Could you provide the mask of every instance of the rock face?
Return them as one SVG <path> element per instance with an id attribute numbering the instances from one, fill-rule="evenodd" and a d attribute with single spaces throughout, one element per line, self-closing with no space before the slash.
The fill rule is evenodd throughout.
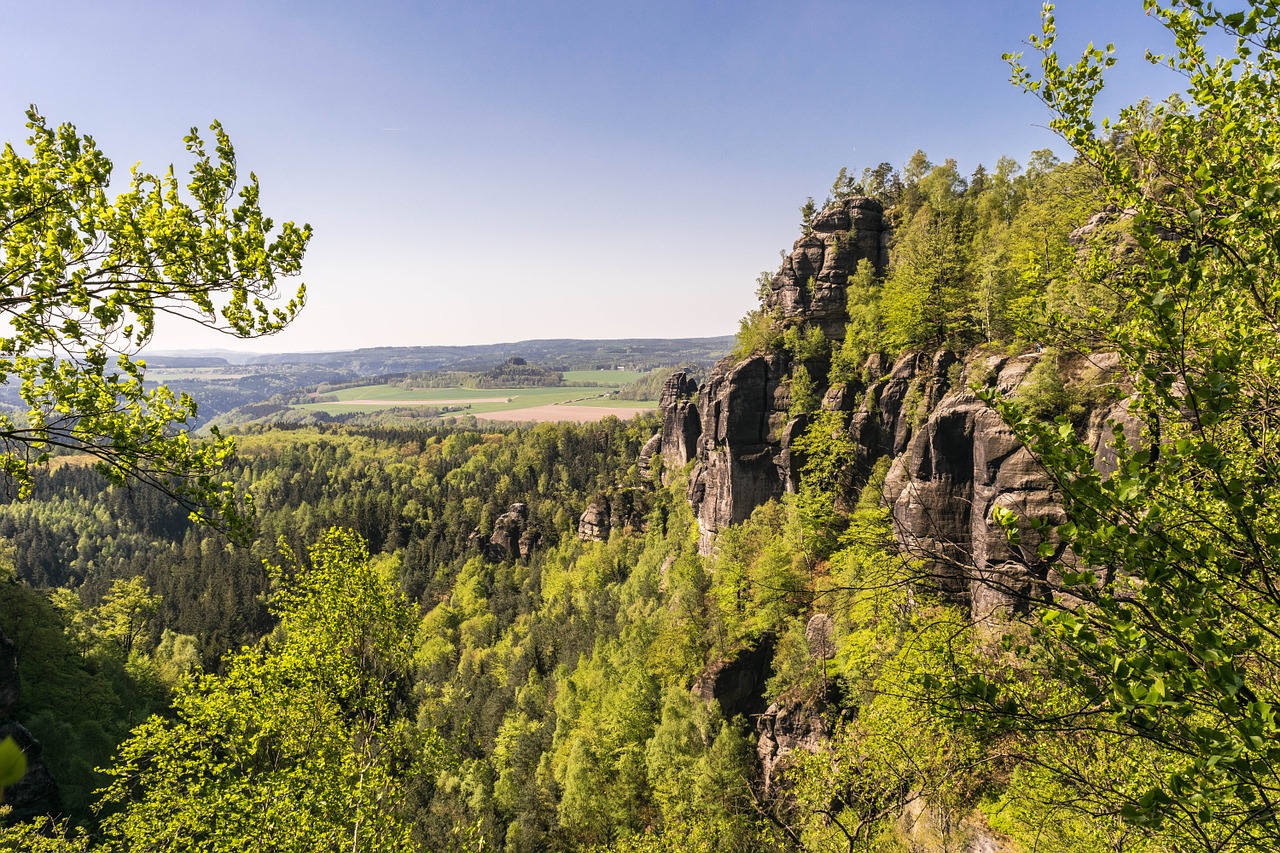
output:
<path id="1" fill-rule="evenodd" d="M 1054 488 L 1029 452 L 1019 444 L 997 416 L 956 377 L 978 375 L 1007 395 L 1019 391 L 1041 355 L 993 356 L 962 365 L 954 352 L 944 349 L 934 353 L 908 352 L 890 364 L 882 354 L 869 357 L 858 379 L 825 387 L 820 409 L 840 414 L 856 449 L 854 464 L 840 475 L 844 500 L 855 499 L 881 457 L 893 459 L 884 492 L 900 545 L 925 560 L 935 585 L 954 600 L 969 604 L 978 619 L 1041 594 L 1049 561 L 1037 557 L 1038 534 L 1026 523 L 1016 548 L 991 517 L 995 507 L 1011 510 L 1021 518 L 1062 519 Z M 812 415 L 790 416 L 791 355 L 775 351 L 738 360 L 728 357 L 717 364 L 694 398 L 688 373 L 673 373 L 662 394 L 663 427 L 658 445 L 668 470 L 695 459 L 686 494 L 700 526 L 700 551 L 710 553 L 719 530 L 745 520 L 757 506 L 797 488 L 802 462 L 791 443 L 808 428 Z M 885 222 L 878 202 L 856 196 L 831 204 L 814 218 L 811 231 L 799 239 L 773 279 L 764 302 L 784 323 L 818 326 L 833 343 L 843 336 L 845 289 L 859 262 L 867 259 L 882 271 L 887 263 Z M 1125 422 L 1125 407 L 1096 405 L 1087 424 L 1101 470 L 1115 464 L 1106 446 L 1108 418 Z M 1093 366 L 1092 381 L 1118 364 L 1104 355 Z M 805 364 L 812 379 L 825 384 L 827 365 Z M 1125 427 L 1136 438 L 1136 422 Z"/>
<path id="2" fill-rule="evenodd" d="M 717 365 L 699 392 L 698 409 L 701 414 L 701 434 L 698 442 L 697 461 L 689 482 L 688 495 L 702 532 L 702 550 L 708 553 L 717 531 L 730 524 L 744 521 L 755 507 L 783 493 L 787 478 L 782 459 L 782 440 L 789 400 L 782 382 L 786 374 L 785 363 L 778 355 L 755 356 L 735 364 L 725 360 Z"/>
<path id="3" fill-rule="evenodd" d="M 642 447 L 637 458 L 637 467 L 642 478 L 651 482 L 654 478 L 653 459 L 660 456 L 663 436 L 662 430 L 652 436 Z"/>
<path id="4" fill-rule="evenodd" d="M 541 539 L 540 532 L 528 525 L 528 506 L 520 501 L 511 505 L 506 513 L 500 515 L 495 521 L 493 531 L 486 541 L 479 528 L 472 532 L 469 540 L 487 559 L 497 562 L 509 562 L 518 559 L 528 559 Z"/>
<path id="5" fill-rule="evenodd" d="M 959 365 L 955 353 L 943 349 L 931 355 L 908 353 L 889 365 L 880 355 L 869 359 L 862 372 L 863 380 L 829 387 L 823 397 L 823 409 L 842 413 L 858 455 L 852 470 L 845 472 L 848 496 L 855 497 L 880 457 L 893 459 L 883 492 L 900 546 L 924 560 L 936 587 L 954 600 L 969 604 L 976 619 L 1023 606 L 1042 593 L 1050 560 L 1037 557 L 1040 535 L 1025 521 L 1020 529 L 1021 544 L 1014 547 L 992 517 L 997 506 L 1026 519 L 1043 517 L 1059 523 L 1063 518 L 1055 490 L 1035 460 L 991 409 L 961 383 L 951 388 L 957 372 L 986 377 L 986 383 L 1006 394 L 1018 394 L 1042 355 L 992 356 Z M 789 419 L 785 381 L 788 364 L 782 355 L 763 355 L 734 363 L 720 362 L 698 393 L 702 432 L 687 495 L 701 526 L 701 551 L 710 553 L 717 531 L 746 519 L 758 505 L 796 488 L 801 460 L 793 456 L 790 440 L 807 426 L 806 418 Z M 1087 415 L 1087 431 L 1100 471 L 1115 468 L 1114 452 L 1109 449 L 1110 422 L 1120 423 L 1132 441 L 1139 437 L 1138 425 L 1122 403 L 1097 404 Z M 1116 357 L 1101 354 L 1082 369 L 1090 383 L 1118 368 Z"/>
<path id="6" fill-rule="evenodd" d="M 660 454 L 665 471 L 679 470 L 696 456 L 698 440 L 702 430 L 696 398 L 699 388 L 687 371 L 680 370 L 674 373 L 668 378 L 660 395 L 659 408 L 663 418 L 660 442 Z"/>
<path id="7" fill-rule="evenodd" d="M 601 501 L 591 501 L 580 517 L 578 527 L 578 537 L 584 541 L 602 541 L 608 539 L 610 528 L 608 503 Z"/>
<path id="8" fill-rule="evenodd" d="M 646 518 L 650 507 L 644 496 L 645 489 L 620 488 L 604 496 L 597 497 L 590 502 L 580 517 L 578 527 L 578 537 L 584 541 L 606 541 L 613 529 L 643 532 L 647 526 Z"/>
<path id="9" fill-rule="evenodd" d="M 699 390 L 695 405 L 687 375 L 675 374 L 667 383 L 660 405 L 663 415 L 662 457 L 669 469 L 697 459 L 687 492 L 700 524 L 702 551 L 710 550 L 717 530 L 745 519 L 755 507 L 796 487 L 795 469 L 789 457 L 790 438 L 804 425 L 789 422 L 791 364 L 786 355 L 771 353 L 737 361 L 730 356 L 719 363 Z M 880 203 L 865 197 L 849 197 L 830 204 L 814 218 L 810 232 L 799 239 L 773 279 L 764 303 L 785 323 L 817 326 L 832 341 L 844 337 L 846 285 L 861 261 L 869 261 L 881 273 L 887 265 L 887 228 Z M 829 390 L 830 406 L 853 411 L 856 389 Z M 824 379 L 827 368 L 821 364 L 810 369 Z"/>
<path id="10" fill-rule="evenodd" d="M 781 700 L 770 705 L 757 719 L 757 757 L 761 765 L 763 787 L 766 795 L 772 793 L 776 783 L 778 773 L 787 766 L 788 759 L 796 750 L 817 751 L 828 736 L 828 728 L 824 715 L 825 707 L 820 703 Z"/>
<path id="11" fill-rule="evenodd" d="M 898 545 L 926 561 L 935 585 L 954 600 L 968 602 L 973 618 L 981 620 L 1005 611 L 1024 609 L 1031 600 L 1047 593 L 1043 585 L 1051 562 L 1037 555 L 1044 537 L 1029 523 L 1032 518 L 1048 518 L 1054 525 L 1065 521 L 1057 491 L 1028 449 L 1020 444 L 995 412 L 964 387 L 931 399 L 926 422 L 915 431 L 903 452 L 895 457 L 885 483 L 884 500 L 891 509 Z M 1087 427 L 1099 469 L 1115 463 L 1106 441 L 1108 419 L 1122 424 L 1133 441 L 1138 438 L 1138 424 L 1121 405 L 1111 404 L 1092 411 Z M 1012 358 L 992 357 L 983 365 L 989 383 L 1007 393 L 1017 393 L 1041 355 L 1029 354 Z M 997 507 L 1012 511 L 1019 517 L 1020 544 L 1014 546 L 992 515 Z M 931 384 L 939 383 L 939 359 L 935 359 Z M 1055 544 L 1054 557 L 1062 555 Z"/>
<path id="12" fill-rule="evenodd" d="M 827 206 L 813 219 L 811 231 L 797 240 L 772 282 L 766 306 L 780 309 L 782 316 L 818 324 L 829 338 L 843 337 L 845 316 L 845 289 L 860 260 L 869 260 L 882 273 L 888 265 L 887 237 L 888 231 L 880 202 L 864 197 L 849 197 Z"/>
<path id="13" fill-rule="evenodd" d="M 717 702 L 726 720 L 740 714 L 749 717 L 756 717 L 767 709 L 764 699 L 765 683 L 770 674 L 775 642 L 772 636 L 760 639 L 754 647 L 741 650 L 738 654 L 717 661 L 706 668 L 694 682 L 692 690 L 704 703 Z"/>

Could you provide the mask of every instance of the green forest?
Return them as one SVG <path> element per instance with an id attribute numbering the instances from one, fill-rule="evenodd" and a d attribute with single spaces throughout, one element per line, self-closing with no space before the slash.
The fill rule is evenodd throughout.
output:
<path id="1" fill-rule="evenodd" d="M 652 448 L 669 412 L 583 424 L 366 423 L 234 424 L 197 437 L 194 399 L 146 380 L 138 352 L 162 310 L 247 338 L 288 325 L 307 298 L 287 280 L 299 271 L 311 228 L 270 222 L 258 205 L 256 177 L 241 186 L 227 134 L 190 134 L 191 184 L 135 171 L 124 194 L 108 198 L 111 164 L 88 137 L 29 113 L 30 156 L 9 145 L 0 156 L 0 296 L 14 333 L 0 340 L 0 377 L 20 391 L 21 407 L 0 417 L 0 466 L 12 486 L 0 499 L 0 675 L 11 747 L 0 741 L 1 851 L 724 851 L 1225 853 L 1280 850 L 1280 409 L 1280 7 L 1262 1 L 1230 14 L 1198 0 L 1144 3 L 1176 48 L 1152 59 L 1184 74 L 1180 96 L 1135 104 L 1107 121 L 1094 114 L 1114 52 L 1092 47 L 1076 62 L 1058 56 L 1051 5 L 1026 58 L 1009 55 L 1014 84 L 1044 103 L 1071 159 L 1042 150 L 966 174 L 919 151 L 905 164 L 841 170 L 827 197 L 800 208 L 802 238 L 826 212 L 853 198 L 877 201 L 889 226 L 888 265 L 860 264 L 846 283 L 838 336 L 779 310 L 767 271 L 725 366 L 755 358 L 786 364 L 794 488 L 706 539 L 691 503 L 696 464 L 668 468 Z M 903 460 L 859 444 L 856 412 L 832 399 L 874 400 L 893 378 L 871 364 L 934 363 L 933 385 L 982 403 L 1054 486 L 1054 508 L 1031 519 L 998 504 L 991 519 L 1032 573 L 1006 606 L 975 618 L 971 594 L 939 580 L 940 545 L 907 547 L 885 494 Z M 562 372 L 513 358 L 477 379 L 475 388 L 560 384 Z M 903 417 L 919 430 L 936 404 L 922 379 L 905 390 Z M 1131 418 L 1104 427 L 1112 464 L 1102 471 L 1088 426 L 1106 406 Z M 990 364 L 1031 353 L 1035 366 L 1006 394 Z M 58 790 L 32 801 L 12 769 L 41 765 Z M 629 374 L 624 399 L 662 397 L 666 373 Z M 1116 367 L 1106 376 L 1079 367 L 1101 353 Z M 403 380 L 432 388 L 436 373 Z"/>

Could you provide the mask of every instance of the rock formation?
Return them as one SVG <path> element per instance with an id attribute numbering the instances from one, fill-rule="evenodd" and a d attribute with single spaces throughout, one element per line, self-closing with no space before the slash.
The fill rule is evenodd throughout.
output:
<path id="1" fill-rule="evenodd" d="M 702 551 L 709 552 L 715 533 L 727 525 L 744 521 L 755 507 L 783 493 L 786 481 L 782 440 L 789 403 L 783 383 L 787 366 L 781 357 L 772 355 L 754 356 L 736 364 L 724 359 L 717 365 L 699 392 L 698 407 L 701 417 L 696 462 L 687 490 L 702 532 Z"/>
<path id="2" fill-rule="evenodd" d="M 602 541 L 608 539 L 610 530 L 609 515 L 609 508 L 607 502 L 597 500 L 589 503 L 579 519 L 578 532 L 579 539 L 586 541 Z"/>
<path id="3" fill-rule="evenodd" d="M 1041 355 L 975 357 L 963 365 L 950 349 L 932 353 L 908 352 L 891 363 L 881 354 L 869 357 L 858 380 L 825 387 L 820 408 L 842 414 L 858 456 L 852 470 L 844 472 L 849 498 L 855 498 L 879 458 L 893 459 L 883 494 L 901 547 L 924 559 L 935 585 L 954 600 L 969 604 L 976 618 L 1039 594 L 1048 562 L 1036 556 L 1039 534 L 1024 522 L 1021 545 L 1015 548 L 991 518 L 994 507 L 1010 509 L 1021 518 L 1061 518 L 1054 486 L 999 418 L 961 382 L 952 388 L 956 375 L 980 376 L 1007 395 L 1019 392 Z M 794 454 L 791 441 L 808 426 L 810 416 L 791 417 L 790 378 L 794 368 L 788 353 L 773 351 L 719 362 L 695 395 L 687 373 L 675 373 L 666 383 L 660 405 L 664 423 L 658 445 L 668 470 L 696 459 L 686 493 L 700 525 L 700 550 L 709 553 L 720 529 L 745 520 L 756 507 L 797 487 L 803 461 Z M 773 279 L 764 303 L 783 323 L 820 327 L 833 344 L 843 336 L 845 286 L 861 260 L 870 260 L 879 271 L 885 269 L 887 233 L 878 202 L 856 196 L 830 204 L 814 218 L 810 232 L 799 239 Z M 1108 419 L 1125 422 L 1132 438 L 1138 432 L 1120 404 L 1085 413 L 1100 468 L 1115 464 L 1107 449 Z M 1114 357 L 1102 356 L 1090 366 L 1092 381 L 1118 365 Z M 807 365 L 812 378 L 825 384 L 826 365 Z"/>
<path id="4" fill-rule="evenodd" d="M 927 408 L 927 418 L 893 462 L 885 483 L 884 500 L 892 510 L 895 533 L 901 548 L 924 559 L 936 586 L 954 600 L 968 602 L 974 619 L 984 619 L 1001 610 L 1019 609 L 1046 591 L 1041 587 L 1051 562 L 1037 555 L 1044 537 L 1029 521 L 1044 517 L 1056 524 L 1065 520 L 1055 488 L 1027 448 L 1021 445 L 996 413 L 964 386 L 944 393 Z M 1139 438 L 1138 424 L 1121 402 L 1095 407 L 1088 415 L 1086 434 L 1095 451 L 1095 465 L 1104 470 L 1114 466 L 1114 456 L 1107 444 L 1110 421 L 1122 424 L 1131 440 Z M 1008 394 L 1018 394 L 1041 355 L 1030 354 L 1009 358 L 998 356 L 986 358 L 981 366 L 989 384 Z M 1018 515 L 1020 543 L 1015 546 L 992 518 L 996 506 Z M 1113 356 L 1089 364 L 1092 382 L 1117 366 Z"/>
<path id="5" fill-rule="evenodd" d="M 755 507 L 796 487 L 795 469 L 789 457 L 790 438 L 802 430 L 789 419 L 791 362 L 785 354 L 773 352 L 737 361 L 731 356 L 718 363 L 691 403 L 687 375 L 675 374 L 668 382 L 659 405 L 663 415 L 662 453 L 665 466 L 678 467 L 696 457 L 688 493 L 702 532 L 701 549 L 710 550 L 716 533 L 726 525 L 743 521 Z M 887 267 L 887 230 L 880 202 L 864 197 L 849 197 L 830 204 L 814 218 L 810 232 L 799 239 L 773 279 L 764 303 L 783 323 L 816 325 L 832 341 L 844 336 L 846 286 L 861 260 L 870 261 L 879 272 Z M 833 405 L 852 407 L 852 389 L 830 391 Z M 826 366 L 821 365 L 817 379 L 825 380 Z"/>
<path id="6" fill-rule="evenodd" d="M 795 700 L 780 699 L 770 705 L 757 719 L 757 758 L 760 764 L 763 787 L 766 794 L 772 793 L 778 773 L 787 766 L 789 756 L 797 750 L 816 751 L 829 736 L 824 704 Z"/>
<path id="7" fill-rule="evenodd" d="M 860 260 L 869 260 L 882 273 L 888 265 L 888 230 L 880 202 L 864 197 L 849 197 L 826 206 L 813 220 L 810 232 L 798 239 L 773 280 L 765 307 L 779 309 L 783 319 L 798 319 L 819 325 L 830 339 L 843 337 L 845 317 L 845 289 Z"/>
<path id="8" fill-rule="evenodd" d="M 697 455 L 697 440 L 702 432 L 698 406 L 695 400 L 699 387 L 686 370 L 674 372 L 668 379 L 660 395 L 659 408 L 663 418 L 663 423 L 660 435 L 660 453 L 664 468 L 669 471 L 680 469 Z"/>
<path id="9" fill-rule="evenodd" d="M 541 540 L 540 532 L 528 525 L 528 506 L 520 501 L 511 505 L 506 513 L 500 515 L 495 521 L 493 531 L 486 540 L 479 527 L 470 536 L 471 543 L 488 559 L 494 561 L 513 561 L 517 559 L 528 559 Z"/>
<path id="10" fill-rule="evenodd" d="M 600 541 L 607 540 L 612 529 L 643 531 L 646 527 L 646 517 L 649 508 L 640 489 L 623 488 L 591 500 L 579 519 L 578 536 L 582 541 Z"/>
<path id="11" fill-rule="evenodd" d="M 765 684 L 770 674 L 775 645 L 773 636 L 762 637 L 753 647 L 743 649 L 736 654 L 718 660 L 706 668 L 694 682 L 692 692 L 705 703 L 717 702 L 726 719 L 740 714 L 749 717 L 756 717 L 767 709 L 764 697 Z"/>

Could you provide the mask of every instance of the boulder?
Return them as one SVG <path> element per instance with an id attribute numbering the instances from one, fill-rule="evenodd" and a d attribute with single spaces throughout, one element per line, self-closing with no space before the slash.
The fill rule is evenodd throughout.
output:
<path id="1" fill-rule="evenodd" d="M 510 506 L 508 511 L 496 519 L 493 533 L 490 538 L 488 552 L 493 560 L 513 560 L 520 556 L 520 540 L 527 526 L 527 506 L 523 503 L 515 503 Z"/>
<path id="2" fill-rule="evenodd" d="M 829 660 L 835 657 L 835 623 L 830 615 L 823 613 L 816 613 L 811 617 L 806 626 L 805 637 L 808 650 L 813 658 L 821 660 Z"/>
<path id="3" fill-rule="evenodd" d="M 654 480 L 653 460 L 656 456 L 660 458 L 663 434 L 659 430 L 642 446 L 637 459 L 637 467 L 641 477 L 647 481 Z"/>
<path id="4" fill-rule="evenodd" d="M 818 751 L 828 736 L 828 728 L 825 718 L 825 702 L 782 699 L 771 704 L 757 719 L 757 757 L 760 764 L 764 793 L 768 795 L 774 793 L 778 782 L 778 775 L 788 766 L 790 756 L 798 750 Z"/>
<path id="5" fill-rule="evenodd" d="M 590 502 L 580 517 L 578 528 L 579 539 L 586 541 L 602 541 L 608 539 L 610 528 L 610 511 L 608 503 L 604 501 L 596 500 Z"/>

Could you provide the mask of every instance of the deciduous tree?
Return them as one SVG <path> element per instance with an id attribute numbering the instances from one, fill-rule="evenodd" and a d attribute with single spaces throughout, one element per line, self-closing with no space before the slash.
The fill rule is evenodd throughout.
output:
<path id="1" fill-rule="evenodd" d="M 305 289 L 281 297 L 280 279 L 297 274 L 312 230 L 287 221 L 277 229 L 260 207 L 257 177 L 240 185 L 234 148 L 220 124 L 212 124 L 213 151 L 194 128 L 184 141 L 194 160 L 184 187 L 172 169 L 158 176 L 133 167 L 123 192 L 111 198 L 112 164 L 92 139 L 68 124 L 54 127 L 32 107 L 28 112 L 28 152 L 6 145 L 0 157 L 0 382 L 18 388 L 26 410 L 22 416 L 0 415 L 0 468 L 25 495 L 30 489 L 33 469 L 57 452 L 71 451 L 95 456 L 102 471 L 116 481 L 137 480 L 156 486 L 189 503 L 200 518 L 239 524 L 244 508 L 217 475 L 233 444 L 215 433 L 213 441 L 196 441 L 189 433 L 197 405 L 187 395 L 144 385 L 145 363 L 137 354 L 152 339 L 159 316 L 179 317 L 241 338 L 273 334 L 291 321 L 304 304 Z"/>

